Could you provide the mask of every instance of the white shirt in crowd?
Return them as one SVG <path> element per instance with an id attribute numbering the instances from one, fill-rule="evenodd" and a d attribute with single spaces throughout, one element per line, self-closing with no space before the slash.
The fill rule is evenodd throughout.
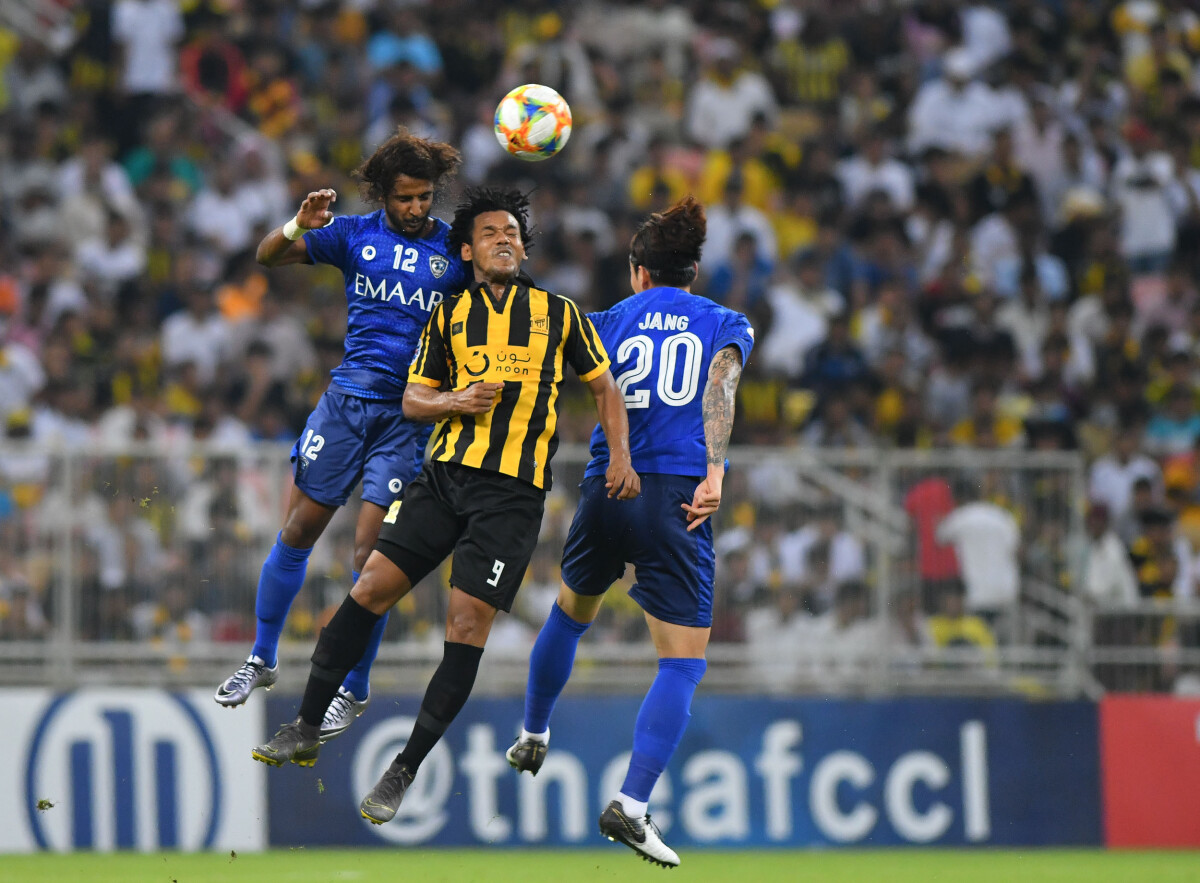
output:
<path id="1" fill-rule="evenodd" d="M 1172 251 L 1175 245 L 1176 225 L 1170 191 L 1174 176 L 1172 158 L 1165 153 L 1155 152 L 1138 159 L 1130 154 L 1117 162 L 1112 175 L 1112 197 L 1121 210 L 1120 239 L 1121 254 L 1126 257 L 1133 257 L 1160 254 Z"/>
<path id="2" fill-rule="evenodd" d="M 919 89 L 909 110 L 908 125 L 908 144 L 910 152 L 917 153 L 933 145 L 972 156 L 980 156 L 988 150 L 991 144 L 991 133 L 1007 121 L 1007 109 L 998 102 L 995 92 L 986 84 L 976 81 L 970 82 L 960 89 L 956 89 L 945 79 L 929 81 Z"/>
<path id="3" fill-rule="evenodd" d="M 876 165 L 861 153 L 840 161 L 835 171 L 845 191 L 846 198 L 851 208 L 857 208 L 869 193 L 876 190 L 881 190 L 887 193 L 894 208 L 899 211 L 906 212 L 911 209 L 915 198 L 913 171 L 904 163 L 892 158 L 885 158 Z"/>
<path id="4" fill-rule="evenodd" d="M 169 366 L 178 366 L 190 362 L 195 364 L 199 382 L 205 386 L 214 380 L 219 366 L 229 353 L 232 339 L 228 323 L 216 312 L 197 319 L 190 311 L 182 310 L 171 315 L 162 324 L 162 351 L 164 362 Z"/>
<path id="5" fill-rule="evenodd" d="M 1076 587 L 1080 593 L 1102 607 L 1120 607 L 1134 604 L 1138 599 L 1138 585 L 1127 548 L 1118 535 L 1110 528 L 1098 539 L 1087 536 L 1079 543 L 1074 560 Z"/>
<path id="6" fill-rule="evenodd" d="M 810 553 L 821 537 L 817 526 L 809 525 L 781 537 L 778 544 L 781 576 L 785 582 L 805 582 L 817 576 L 813 573 L 809 558 Z M 863 579 L 866 569 L 865 552 L 861 540 L 845 530 L 840 530 L 830 539 L 827 581 L 835 586 L 844 582 Z"/>
<path id="7" fill-rule="evenodd" d="M 251 243 L 252 223 L 236 193 L 223 194 L 213 189 L 206 189 L 197 194 L 190 212 L 193 228 L 197 233 L 214 242 L 223 254 L 228 255 L 247 248 Z"/>
<path id="8" fill-rule="evenodd" d="M 760 74 L 743 70 L 728 84 L 719 83 L 711 77 L 704 77 L 695 85 L 689 98 L 686 114 L 687 134 L 696 142 L 706 148 L 723 149 L 749 131 L 754 117 L 761 113 L 772 119 L 777 110 L 775 99 L 768 81 Z"/>
<path id="9" fill-rule="evenodd" d="M 953 545 L 959 561 L 966 594 L 966 607 L 972 611 L 994 611 L 1017 601 L 1019 585 L 1017 555 L 1020 536 L 1016 521 L 1010 513 L 995 504 L 980 501 L 967 504 L 954 510 L 938 526 L 936 534 L 939 543 Z"/>
<path id="10" fill-rule="evenodd" d="M 131 235 L 113 246 L 105 237 L 94 237 L 81 242 L 77 248 L 75 255 L 79 268 L 84 275 L 95 280 L 104 288 L 106 293 L 111 293 L 122 284 L 136 279 L 146 267 L 147 258 L 144 244 L 137 238 Z"/>
<path id="11" fill-rule="evenodd" d="M 1125 520 L 1130 511 L 1134 484 L 1142 477 L 1152 481 L 1156 496 L 1162 494 L 1162 479 L 1160 467 L 1150 457 L 1140 454 L 1135 454 L 1124 464 L 1114 455 L 1109 455 L 1096 460 L 1091 468 L 1089 479 L 1089 500 L 1107 505 L 1113 523 L 1117 524 Z"/>
<path id="12" fill-rule="evenodd" d="M 125 53 L 122 84 L 126 92 L 163 94 L 175 91 L 177 59 L 176 45 L 184 35 L 183 19 L 175 0 L 118 0 L 112 11 L 111 26 L 114 39 L 123 46 Z"/>
<path id="13" fill-rule="evenodd" d="M 13 412 L 27 407 L 35 394 L 45 385 L 46 377 L 38 356 L 30 349 L 20 343 L 8 342 L 0 351 L 0 420 L 5 420 Z"/>
<path id="14" fill-rule="evenodd" d="M 829 318 L 841 312 L 844 307 L 844 299 L 833 289 L 824 289 L 809 293 L 802 290 L 797 283 L 784 281 L 768 288 L 767 299 L 772 311 L 772 320 L 769 331 L 756 349 L 756 356 L 765 371 L 785 374 L 790 377 L 798 377 L 802 374 L 806 355 L 812 347 L 825 339 Z"/>
<path id="15" fill-rule="evenodd" d="M 756 237 L 758 257 L 774 262 L 777 254 L 777 245 L 773 227 L 765 214 L 752 206 L 743 204 L 731 209 L 726 203 L 720 203 L 707 209 L 707 232 L 704 250 L 705 264 L 712 267 L 731 258 L 735 241 L 742 232 L 750 232 Z"/>

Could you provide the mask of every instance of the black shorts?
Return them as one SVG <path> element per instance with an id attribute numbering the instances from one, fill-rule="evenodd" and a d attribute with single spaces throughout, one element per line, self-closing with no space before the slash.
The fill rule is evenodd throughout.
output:
<path id="1" fill-rule="evenodd" d="M 453 551 L 451 585 L 501 610 L 509 612 L 537 543 L 545 501 L 545 491 L 519 479 L 488 470 L 434 461 L 407 487 L 393 523 L 384 522 L 375 549 L 397 565 L 415 586 Z"/>

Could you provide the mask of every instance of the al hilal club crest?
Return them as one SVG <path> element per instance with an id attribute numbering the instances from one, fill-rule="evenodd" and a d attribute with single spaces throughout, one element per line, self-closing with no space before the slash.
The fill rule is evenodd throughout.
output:
<path id="1" fill-rule="evenodd" d="M 435 278 L 441 278 L 448 268 L 449 264 L 448 259 L 441 255 L 430 255 L 429 262 L 430 270 Z"/>

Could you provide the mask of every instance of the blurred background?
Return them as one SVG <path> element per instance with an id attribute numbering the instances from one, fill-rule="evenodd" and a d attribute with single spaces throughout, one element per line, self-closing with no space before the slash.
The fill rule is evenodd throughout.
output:
<path id="1" fill-rule="evenodd" d="M 215 685 L 251 643 L 257 572 L 278 528 L 290 482 L 287 452 L 341 357 L 346 308 L 340 273 L 329 268 L 260 269 L 252 250 L 313 188 L 335 187 L 340 213 L 367 212 L 348 173 L 398 126 L 457 144 L 465 163 L 435 209 L 445 215 L 463 184 L 500 181 L 531 190 L 538 240 L 527 267 L 539 284 L 599 311 L 628 294 L 627 242 L 640 219 L 692 192 L 708 204 L 709 231 L 698 291 L 753 318 L 758 344 L 741 383 L 725 505 L 717 521 L 717 612 L 708 685 L 723 691 L 869 694 L 941 691 L 1096 697 L 1108 690 L 1200 692 L 1200 531 L 1197 238 L 1200 227 L 1200 16 L 1183 0 L 954 2 L 950 0 L 731 0 L 483 3 L 368 0 L 18 0 L 0 8 L 0 679 L 7 683 Z M 482 686 L 502 692 L 521 688 L 530 644 L 551 603 L 594 412 L 577 387 L 568 405 L 541 544 L 513 613 L 496 625 Z M 571 103 L 576 128 L 564 153 L 540 165 L 508 158 L 491 133 L 498 97 L 526 81 L 552 85 Z M 320 541 L 289 623 L 285 673 L 298 679 L 322 620 L 349 589 L 355 507 L 350 506 Z M 591 690 L 627 685 L 653 656 L 638 609 L 625 595 L 628 573 L 584 647 L 579 683 Z M 375 682 L 396 691 L 424 681 L 402 672 L 440 657 L 445 575 L 434 575 L 394 613 Z"/>

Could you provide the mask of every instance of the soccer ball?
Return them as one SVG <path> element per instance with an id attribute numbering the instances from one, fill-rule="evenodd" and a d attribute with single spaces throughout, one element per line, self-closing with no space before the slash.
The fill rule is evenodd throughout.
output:
<path id="1" fill-rule="evenodd" d="M 513 89 L 500 102 L 495 112 L 494 127 L 497 140 L 508 153 L 526 161 L 540 161 L 553 156 L 565 146 L 571 134 L 572 116 L 568 103 L 552 88 L 537 84 L 526 84 Z"/>

